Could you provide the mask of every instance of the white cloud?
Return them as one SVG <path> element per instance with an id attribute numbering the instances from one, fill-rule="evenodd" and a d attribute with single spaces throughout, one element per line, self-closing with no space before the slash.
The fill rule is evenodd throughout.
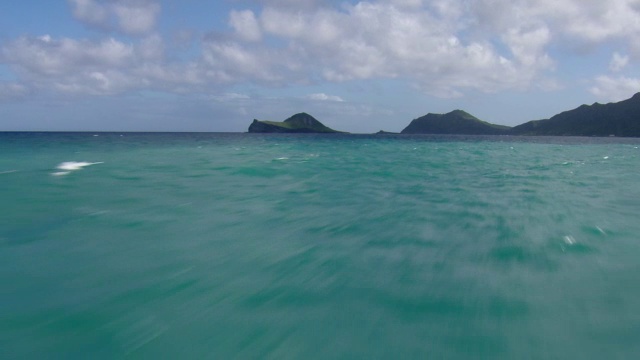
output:
<path id="1" fill-rule="evenodd" d="M 158 0 L 68 0 L 75 17 L 91 26 L 132 35 L 148 34 L 126 42 L 109 37 L 95 40 L 26 36 L 6 42 L 2 49 L 3 61 L 14 69 L 25 86 L 102 94 L 138 89 L 148 89 L 187 92 L 242 83 L 250 83 L 277 86 L 376 79 L 396 79 L 409 82 L 422 92 L 442 97 L 459 97 L 470 91 L 493 92 L 534 88 L 554 89 L 560 86 L 554 76 L 555 64 L 572 54 L 576 42 L 587 48 L 611 42 L 630 49 L 631 57 L 615 53 L 610 64 L 611 71 L 619 71 L 635 61 L 633 45 L 640 36 L 639 0 L 612 0 L 608 2 L 576 0 L 475 0 L 370 0 L 366 1 L 318 0 L 256 0 L 254 10 L 238 9 L 228 13 L 229 33 L 213 33 L 202 38 L 198 44 L 199 53 L 175 56 L 166 52 L 185 49 L 166 45 L 159 35 L 148 35 L 154 28 L 161 9 Z M 604 89 L 606 81 L 597 81 L 593 91 Z M 549 48 L 553 48 L 558 58 L 550 56 Z"/>
<path id="2" fill-rule="evenodd" d="M 230 16 L 229 24 L 243 40 L 250 41 L 259 41 L 262 37 L 261 30 L 257 20 L 253 12 L 249 10 L 244 11 L 231 11 Z"/>
<path id="3" fill-rule="evenodd" d="M 65 38 L 54 40 L 48 34 L 37 38 L 21 37 L 2 48 L 3 56 L 7 62 L 13 64 L 26 73 L 34 75 L 53 76 L 74 73 L 83 69 L 97 69 L 121 66 L 128 63 L 134 55 L 133 47 L 111 38 L 98 42 L 81 41 Z"/>
<path id="4" fill-rule="evenodd" d="M 307 99 L 321 101 L 327 101 L 344 102 L 344 101 L 341 97 L 333 95 L 328 95 L 324 93 L 313 93 L 315 94 L 310 94 L 306 96 Z"/>
<path id="5" fill-rule="evenodd" d="M 94 0 L 69 0 L 69 2 L 73 8 L 73 14 L 77 19 L 93 25 L 104 25 L 108 21 L 109 15 L 108 11 L 104 5 Z"/>
<path id="6" fill-rule="evenodd" d="M 470 15 L 479 26 L 494 32 L 501 31 L 518 26 L 538 26 L 543 24 L 551 29 L 556 36 L 568 38 L 572 41 L 578 40 L 588 43 L 599 43 L 607 40 L 624 38 L 638 33 L 640 29 L 639 14 L 639 4 L 637 0 L 611 0 L 607 1 L 581 0 L 524 0 L 520 1 L 502 0 L 477 0 L 470 5 Z"/>
<path id="7" fill-rule="evenodd" d="M 154 28 L 157 17 L 160 12 L 160 5 L 150 1 L 141 1 L 137 2 L 133 1 L 129 1 L 125 2 L 117 2 L 113 5 L 112 10 L 122 31 L 129 34 L 144 34 L 150 31 Z"/>
<path id="8" fill-rule="evenodd" d="M 540 67 L 544 68 L 549 66 L 550 62 L 549 56 L 544 51 L 550 39 L 550 30 L 545 26 L 539 26 L 531 29 L 515 28 L 511 28 L 503 37 L 503 41 L 509 48 L 515 59 L 527 67 Z"/>
<path id="9" fill-rule="evenodd" d="M 565 11 L 563 20 L 566 27 L 563 29 L 576 38 L 581 38 L 587 41 L 596 42 L 600 42 L 615 38 L 636 34 L 640 29 L 640 24 L 638 21 L 638 2 L 634 0 L 610 0 L 605 2 L 599 1 L 591 1 L 587 2 L 574 0 L 570 2 L 572 6 L 569 11 Z"/>
<path id="10" fill-rule="evenodd" d="M 107 30 L 116 30 L 131 35 L 141 35 L 150 32 L 155 26 L 156 21 L 161 9 L 160 5 L 155 0 L 67 0 L 72 7 L 72 11 L 75 18 L 89 25 Z"/>
<path id="11" fill-rule="evenodd" d="M 623 69 L 628 64 L 629 60 L 629 56 L 624 55 L 626 56 L 621 55 L 617 52 L 615 52 L 612 56 L 612 58 L 609 65 L 609 69 L 610 71 L 617 72 Z"/>
<path id="12" fill-rule="evenodd" d="M 56 39 L 47 35 L 39 37 L 22 37 L 4 45 L 0 50 L 1 58 L 20 76 L 24 83 L 36 88 L 71 93 L 94 94 L 113 94 L 135 89 L 146 89 L 180 91 L 185 87 L 197 87 L 206 81 L 203 69 L 195 63 L 170 64 L 164 58 L 164 48 L 162 39 L 156 36 L 144 38 L 135 43 L 126 43 L 110 38 L 100 41 L 78 40 L 64 38 Z"/>
<path id="13" fill-rule="evenodd" d="M 290 47 L 295 53 L 290 54 L 308 65 L 305 70 L 309 72 L 318 72 L 324 79 L 337 82 L 358 79 L 385 78 L 407 78 L 428 93 L 446 97 L 460 95 L 459 90 L 472 89 L 487 91 L 496 91 L 507 88 L 527 86 L 539 72 L 551 69 L 554 64 L 544 51 L 550 37 L 549 30 L 544 27 L 525 29 L 518 28 L 508 32 L 503 41 L 512 50 L 511 58 L 499 53 L 490 41 L 480 39 L 466 40 L 459 36 L 457 18 L 460 8 L 447 5 L 443 2 L 431 3 L 439 10 L 417 9 L 422 3 L 418 1 L 404 1 L 398 6 L 397 1 L 360 2 L 352 6 L 345 6 L 343 11 L 328 9 L 307 13 L 280 8 L 268 7 L 260 14 L 260 21 L 265 32 L 289 41 Z"/>
<path id="14" fill-rule="evenodd" d="M 288 56 L 299 60 L 309 77 L 321 76 L 326 80 L 335 82 L 376 78 L 403 78 L 413 82 L 417 87 L 430 94 L 446 97 L 460 96 L 467 90 L 494 92 L 507 89 L 548 88 L 550 83 L 557 83 L 552 77 L 557 61 L 547 52 L 551 45 L 559 46 L 562 56 L 575 56 L 576 44 L 584 48 L 599 46 L 606 41 L 628 42 L 630 46 L 640 35 L 640 3 L 636 0 L 613 0 L 609 2 L 570 0 L 559 2 L 552 0 L 479 0 L 471 3 L 461 0 L 437 1 L 405 0 L 357 1 L 351 5 L 344 3 L 340 8 L 324 7 L 309 11 L 296 10 L 270 1 L 258 15 L 263 33 L 288 41 Z"/>
<path id="15" fill-rule="evenodd" d="M 202 58 L 204 66 L 207 68 L 207 77 L 212 81 L 224 83 L 230 83 L 246 81 L 267 82 L 277 82 L 283 80 L 276 70 L 273 65 L 277 62 L 278 54 L 277 52 L 261 47 L 247 47 L 234 41 L 214 40 L 207 40 L 202 45 Z"/>
<path id="16" fill-rule="evenodd" d="M 617 77 L 604 76 L 600 76 L 595 79 L 595 84 L 589 91 L 604 101 L 618 101 L 626 99 L 630 97 L 634 94 L 640 91 L 640 79 L 621 76 Z"/>

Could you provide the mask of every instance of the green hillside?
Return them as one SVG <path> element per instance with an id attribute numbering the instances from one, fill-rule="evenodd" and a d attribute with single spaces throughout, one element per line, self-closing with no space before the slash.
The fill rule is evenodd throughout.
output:
<path id="1" fill-rule="evenodd" d="M 640 93 L 636 93 L 632 98 L 615 103 L 602 104 L 596 103 L 592 105 L 583 105 L 575 109 L 563 112 L 554 116 L 549 119 L 530 121 L 512 128 L 511 133 L 515 135 L 536 135 L 559 136 L 607 136 L 640 137 Z"/>

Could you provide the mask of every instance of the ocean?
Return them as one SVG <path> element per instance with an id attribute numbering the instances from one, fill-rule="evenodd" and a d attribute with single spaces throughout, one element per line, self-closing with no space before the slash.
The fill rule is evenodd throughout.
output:
<path id="1" fill-rule="evenodd" d="M 0 359 L 78 358 L 343 359 L 630 359 L 640 357 L 640 139 L 366 135 L 163 133 L 0 133 Z"/>

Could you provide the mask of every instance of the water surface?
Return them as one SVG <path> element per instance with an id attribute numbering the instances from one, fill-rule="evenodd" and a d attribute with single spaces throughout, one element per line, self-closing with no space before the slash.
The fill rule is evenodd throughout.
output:
<path id="1" fill-rule="evenodd" d="M 640 354 L 640 289 L 637 285 L 640 268 L 640 184 L 640 139 L 323 135 L 67 133 L 0 133 L 0 348 L 4 358 L 117 358 L 121 357 L 322 359 L 385 358 L 584 358 L 633 358 Z"/>

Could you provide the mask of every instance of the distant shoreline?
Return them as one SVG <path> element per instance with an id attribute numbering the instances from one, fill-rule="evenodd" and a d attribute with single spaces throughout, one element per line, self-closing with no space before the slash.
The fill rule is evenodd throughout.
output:
<path id="1" fill-rule="evenodd" d="M 336 134 L 320 133 L 260 133 L 238 132 L 196 131 L 59 131 L 0 131 L 0 136 L 7 135 L 65 135 L 63 134 L 91 137 L 95 135 L 113 136 L 128 135 L 148 135 L 152 136 L 157 135 L 240 135 L 274 137 L 278 136 L 291 137 L 320 137 L 333 138 L 337 139 L 347 137 L 365 137 L 370 139 L 383 138 L 436 138 L 440 139 L 451 138 L 488 139 L 542 139 L 546 138 L 551 139 L 555 138 L 592 139 L 640 139 L 640 136 L 592 136 L 570 135 L 525 135 L 503 134 L 494 135 L 488 134 L 412 134 L 390 133 L 379 134 L 377 133 L 340 133 Z"/>

